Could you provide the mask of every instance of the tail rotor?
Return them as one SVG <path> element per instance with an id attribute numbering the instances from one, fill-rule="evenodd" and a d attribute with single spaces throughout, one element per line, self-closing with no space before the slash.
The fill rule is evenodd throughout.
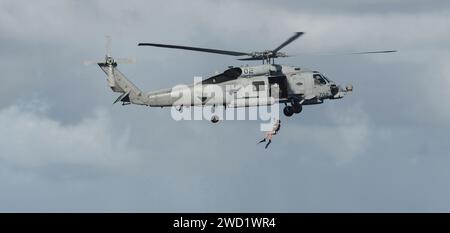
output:
<path id="1" fill-rule="evenodd" d="M 115 66 L 119 63 L 124 64 L 132 64 L 136 63 L 136 58 L 132 57 L 133 58 L 113 58 L 112 55 L 112 40 L 111 36 L 106 36 L 106 52 L 104 60 L 87 60 L 83 61 L 84 66 L 85 65 L 92 65 L 96 64 L 101 65 Z"/>

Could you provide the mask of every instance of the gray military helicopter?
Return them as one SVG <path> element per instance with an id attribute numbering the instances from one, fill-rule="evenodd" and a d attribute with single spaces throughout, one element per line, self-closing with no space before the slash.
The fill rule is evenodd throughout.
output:
<path id="1" fill-rule="evenodd" d="M 166 48 L 187 50 L 233 56 L 237 56 L 239 61 L 262 61 L 262 65 L 252 66 L 230 67 L 223 72 L 191 85 L 154 91 L 145 93 L 138 88 L 117 69 L 118 63 L 123 62 L 128 63 L 134 61 L 127 59 L 114 59 L 111 55 L 111 40 L 108 38 L 107 53 L 104 61 L 96 62 L 106 74 L 109 87 L 115 92 L 121 93 L 114 103 L 121 101 L 123 105 L 132 104 L 143 105 L 153 107 L 168 107 L 175 106 L 178 111 L 182 111 L 183 107 L 194 106 L 212 106 L 213 109 L 218 106 L 238 108 L 239 107 L 264 106 L 272 105 L 278 102 L 285 105 L 283 112 L 288 117 L 302 112 L 302 106 L 320 104 L 326 99 L 341 99 L 348 93 L 353 91 L 353 85 L 340 86 L 319 72 L 303 68 L 276 64 L 274 59 L 288 57 L 289 55 L 280 51 L 286 46 L 302 36 L 305 32 L 297 32 L 273 50 L 267 50 L 260 52 L 241 52 L 175 45 L 148 43 L 139 43 L 138 46 L 150 46 Z M 357 54 L 392 53 L 396 50 L 387 50 L 383 51 L 372 51 L 352 53 Z M 212 115 L 211 121 L 216 124 L 220 118 L 216 115 Z M 216 91 L 213 95 L 210 90 Z"/>

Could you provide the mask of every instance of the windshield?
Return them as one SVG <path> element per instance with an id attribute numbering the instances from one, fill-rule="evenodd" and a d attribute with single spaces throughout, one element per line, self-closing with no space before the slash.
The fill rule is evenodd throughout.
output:
<path id="1" fill-rule="evenodd" d="M 325 79 L 319 74 L 314 74 L 314 76 L 313 76 L 315 84 L 321 85 L 325 85 L 327 83 L 326 79 Z"/>

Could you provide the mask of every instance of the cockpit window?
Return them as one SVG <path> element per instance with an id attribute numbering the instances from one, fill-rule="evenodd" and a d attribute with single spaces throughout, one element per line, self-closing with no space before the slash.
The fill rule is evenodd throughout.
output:
<path id="1" fill-rule="evenodd" d="M 314 74 L 314 76 L 313 76 L 315 84 L 322 85 L 324 85 L 328 82 L 319 74 Z"/>

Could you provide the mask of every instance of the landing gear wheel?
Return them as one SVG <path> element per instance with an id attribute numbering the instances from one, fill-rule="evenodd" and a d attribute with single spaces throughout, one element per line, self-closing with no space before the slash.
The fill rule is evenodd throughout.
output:
<path id="1" fill-rule="evenodd" d="M 285 116 L 290 117 L 294 114 L 293 108 L 290 106 L 286 106 L 283 110 L 283 111 L 285 115 Z"/>
<path id="2" fill-rule="evenodd" d="M 219 117 L 217 115 L 213 115 L 211 118 L 211 122 L 214 123 L 218 123 L 219 121 Z"/>
<path id="3" fill-rule="evenodd" d="M 296 104 L 292 106 L 292 109 L 294 113 L 299 114 L 302 110 L 302 105 L 298 104 Z"/>
<path id="4" fill-rule="evenodd" d="M 178 112 L 182 113 L 183 111 L 183 105 L 179 105 L 181 106 L 176 106 L 175 108 Z"/>

